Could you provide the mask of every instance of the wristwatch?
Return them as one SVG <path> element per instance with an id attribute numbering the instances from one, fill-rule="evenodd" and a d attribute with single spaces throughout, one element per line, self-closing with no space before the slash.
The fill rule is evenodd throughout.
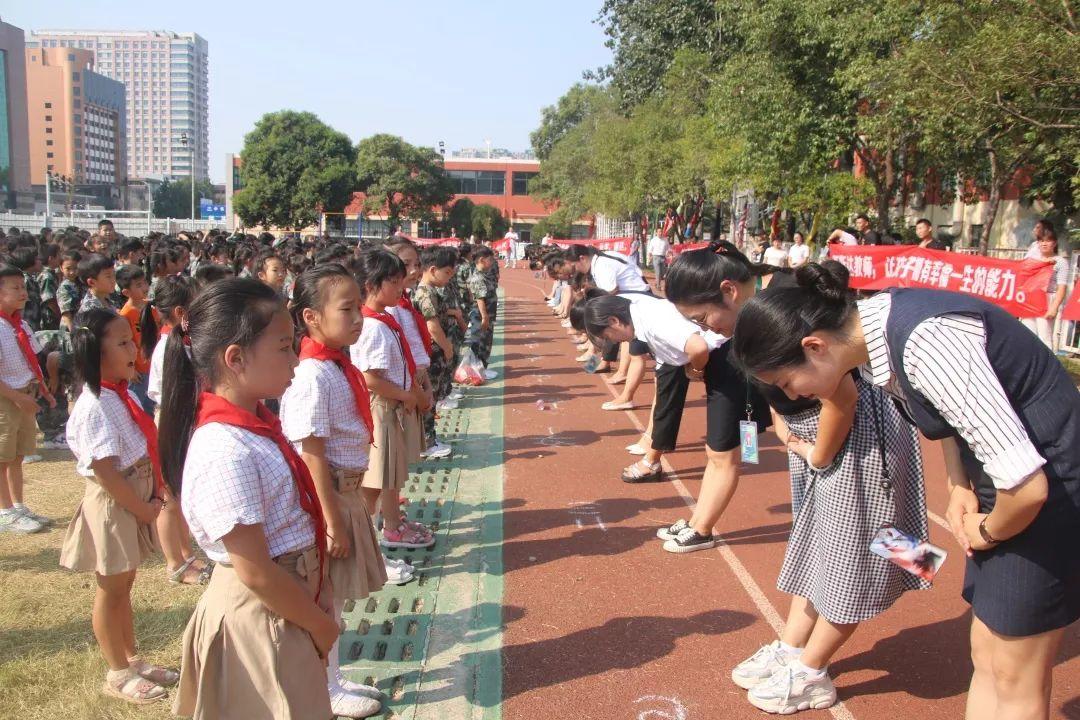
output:
<path id="1" fill-rule="evenodd" d="M 992 537 L 986 527 L 986 523 L 988 519 L 989 515 L 985 515 L 978 527 L 979 532 L 984 541 L 993 545 L 999 544 L 1001 541 Z"/>

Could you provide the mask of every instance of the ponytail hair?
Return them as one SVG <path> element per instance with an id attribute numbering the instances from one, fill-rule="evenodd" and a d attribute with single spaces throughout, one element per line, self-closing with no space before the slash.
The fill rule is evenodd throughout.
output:
<path id="1" fill-rule="evenodd" d="M 79 315 L 79 324 L 72 333 L 73 361 L 77 376 L 89 388 L 95 397 L 100 394 L 101 378 L 101 348 L 108 325 L 120 316 L 112 310 L 103 308 L 93 308 Z"/>
<path id="2" fill-rule="evenodd" d="M 141 347 L 145 358 L 150 358 L 158 341 L 159 327 L 154 315 L 155 308 L 162 317 L 170 317 L 177 307 L 186 309 L 191 303 L 196 293 L 195 283 L 188 276 L 177 275 L 160 278 L 155 289 L 153 301 L 145 304 L 140 316 Z"/>
<path id="3" fill-rule="evenodd" d="M 343 266 L 337 263 L 328 263 L 306 270 L 296 279 L 293 292 L 293 299 L 289 307 L 297 333 L 301 335 L 308 335 L 308 330 L 303 318 L 303 311 L 309 308 L 319 311 L 325 306 L 327 289 L 332 284 L 340 282 L 355 282 L 353 275 Z"/>
<path id="4" fill-rule="evenodd" d="M 168 336 L 162 374 L 170 380 L 163 384 L 159 429 L 159 449 L 163 475 L 175 497 L 181 497 L 182 474 L 188 447 L 194 428 L 199 392 L 214 386 L 219 379 L 221 354 L 230 345 L 249 347 L 254 344 L 283 306 L 280 296 L 268 285 L 251 278 L 221 280 L 206 287 L 191 303 L 188 314 L 188 331 L 178 328 Z M 185 335 L 190 341 L 190 357 L 185 342 Z"/>
<path id="5" fill-rule="evenodd" d="M 798 286 L 766 290 L 748 301 L 739 312 L 733 336 L 732 358 L 748 375 L 801 364 L 806 361 L 802 341 L 809 335 L 822 332 L 842 333 L 856 309 L 854 295 L 848 287 L 848 270 L 835 260 L 821 263 L 810 263 L 796 269 L 795 276 Z"/>
<path id="6" fill-rule="evenodd" d="M 731 243 L 726 241 L 714 241 L 706 248 L 685 252 L 679 255 L 668 270 L 665 285 L 665 294 L 668 300 L 678 305 L 702 305 L 709 304 L 723 306 L 724 300 L 721 286 L 723 282 L 744 283 L 756 278 L 777 273 L 785 273 L 791 271 L 766 264 L 753 263 Z"/>

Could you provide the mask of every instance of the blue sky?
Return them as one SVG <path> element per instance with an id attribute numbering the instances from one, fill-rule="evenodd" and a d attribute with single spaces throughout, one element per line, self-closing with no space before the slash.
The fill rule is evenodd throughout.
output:
<path id="1" fill-rule="evenodd" d="M 3 21 L 25 29 L 111 29 L 195 31 L 208 40 L 210 55 L 210 167 L 212 180 L 224 181 L 224 153 L 241 151 L 244 136 L 264 113 L 286 108 L 310 111 L 355 141 L 380 131 L 398 134 L 414 144 L 434 146 L 442 139 L 449 149 L 483 146 L 488 138 L 494 147 L 526 150 L 529 132 L 539 123 L 540 108 L 553 102 L 588 69 L 604 64 L 610 56 L 595 18 L 602 0 L 548 0 L 544 2 L 468 0 L 452 3 L 430 0 L 263 2 L 185 0 L 181 2 L 77 0 L 4 0 Z"/>

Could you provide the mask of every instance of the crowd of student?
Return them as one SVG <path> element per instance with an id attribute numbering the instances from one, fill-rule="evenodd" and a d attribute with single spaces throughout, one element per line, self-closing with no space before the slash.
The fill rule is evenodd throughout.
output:
<path id="1" fill-rule="evenodd" d="M 947 471 L 948 524 L 966 559 L 963 598 L 972 605 L 971 656 L 974 666 L 967 702 L 967 718 L 1048 718 L 1052 669 L 1065 629 L 1080 616 L 1080 557 L 1066 540 L 1080 522 L 1080 392 L 1041 340 L 1001 309 L 970 296 L 912 288 L 860 296 L 849 290 L 847 272 L 840 263 L 801 261 L 794 270 L 752 261 L 729 242 L 714 242 L 707 248 L 683 252 L 666 271 L 662 298 L 646 283 L 634 258 L 581 245 L 550 253 L 543 262 L 554 284 L 547 303 L 571 335 L 589 372 L 612 372 L 607 382 L 625 385 L 622 395 L 603 409 L 630 408 L 650 354 L 654 360 L 655 382 L 649 428 L 627 451 L 642 458 L 622 471 L 623 482 L 662 481 L 661 456 L 675 448 L 688 388 L 702 380 L 707 401 L 706 467 L 693 514 L 657 531 L 666 551 L 683 554 L 716 546 L 715 529 L 736 493 L 744 461 L 755 462 L 758 435 L 770 427 L 788 452 L 793 522 L 777 587 L 793 597 L 782 634 L 731 670 L 731 678 L 757 709 L 784 714 L 832 706 L 837 696 L 827 665 L 860 625 L 887 610 L 905 591 L 928 588 L 934 558 L 919 548 L 928 538 L 924 475 L 918 432 L 941 443 Z M 871 543 L 898 541 L 909 562 L 892 563 L 871 551 Z"/>
<path id="2" fill-rule="evenodd" d="M 464 395 L 452 385 L 452 372 L 465 346 L 487 364 L 497 309 L 498 267 L 488 246 L 419 248 L 403 236 L 356 249 L 327 239 L 300 241 L 209 232 L 126 240 L 105 220 L 93 234 L 78 230 L 0 233 L 0 471 L 0 532 L 37 532 L 52 523 L 23 504 L 22 462 L 35 452 L 38 410 L 49 446 L 70 448 L 86 491 L 65 535 L 59 561 L 66 569 L 94 574 L 93 629 L 108 668 L 102 692 L 133 703 L 158 703 L 174 685 L 173 712 L 193 717 L 367 717 L 381 711 L 381 693 L 340 676 L 337 644 L 344 603 L 413 579 L 412 565 L 383 555 L 382 548 L 428 548 L 436 541 L 431 528 L 407 518 L 401 494 L 411 464 L 453 452 L 435 436 L 435 413 L 455 408 Z M 160 547 L 172 582 L 207 585 L 184 634 L 181 670 L 151 665 L 138 655 L 130 596 L 137 567 Z"/>

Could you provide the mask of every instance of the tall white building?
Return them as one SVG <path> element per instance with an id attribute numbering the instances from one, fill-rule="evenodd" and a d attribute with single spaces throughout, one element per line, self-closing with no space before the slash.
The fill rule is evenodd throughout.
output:
<path id="1" fill-rule="evenodd" d="M 114 31 L 42 30 L 29 33 L 26 44 L 28 48 L 48 48 L 65 47 L 89 50 L 95 53 L 95 70 L 100 74 L 123 83 L 126 90 L 128 176 L 135 178 L 191 176 L 193 159 L 196 179 L 208 178 L 208 43 L 197 34 L 162 31 Z"/>

